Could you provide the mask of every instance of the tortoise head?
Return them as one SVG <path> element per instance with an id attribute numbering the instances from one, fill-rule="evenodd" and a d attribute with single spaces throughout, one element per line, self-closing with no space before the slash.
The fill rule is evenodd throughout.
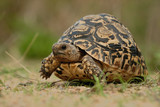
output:
<path id="1" fill-rule="evenodd" d="M 80 60 L 81 54 L 79 49 L 77 49 L 79 48 L 71 44 L 62 42 L 61 43 L 57 43 L 52 46 L 52 50 L 55 57 L 58 61 L 63 62 L 75 62 Z"/>

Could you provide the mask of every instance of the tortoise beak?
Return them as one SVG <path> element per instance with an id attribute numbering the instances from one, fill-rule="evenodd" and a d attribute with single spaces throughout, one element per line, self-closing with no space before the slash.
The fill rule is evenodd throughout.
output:
<path id="1" fill-rule="evenodd" d="M 54 56 L 59 55 L 66 55 L 57 48 L 59 47 L 54 46 L 53 45 L 52 50 Z"/>

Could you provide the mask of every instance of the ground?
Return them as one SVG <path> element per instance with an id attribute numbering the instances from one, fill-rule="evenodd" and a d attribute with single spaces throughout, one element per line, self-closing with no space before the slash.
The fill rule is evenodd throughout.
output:
<path id="1" fill-rule="evenodd" d="M 97 82 L 94 86 L 71 83 L 61 81 L 53 75 L 50 79 L 46 80 L 41 79 L 38 72 L 40 68 L 41 61 L 39 60 L 34 61 L 30 60 L 18 62 L 14 59 L 7 59 L 4 63 L 0 61 L 0 105 L 3 107 L 28 107 L 26 106 L 33 107 L 75 107 L 103 107 L 107 106 L 118 107 L 160 107 L 160 78 L 159 73 L 154 72 L 147 77 L 146 81 L 138 84 L 130 84 L 126 83 L 118 84 L 112 84 L 114 83 L 106 84 Z"/>

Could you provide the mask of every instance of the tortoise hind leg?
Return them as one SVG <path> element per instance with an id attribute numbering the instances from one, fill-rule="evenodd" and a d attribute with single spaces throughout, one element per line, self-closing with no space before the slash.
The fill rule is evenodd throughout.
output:
<path id="1" fill-rule="evenodd" d="M 84 66 L 85 70 L 84 71 L 89 78 L 90 79 L 94 79 L 94 76 L 99 77 L 97 78 L 102 79 L 102 77 L 104 74 L 103 75 L 102 67 L 100 67 L 98 63 L 90 56 L 89 55 L 85 55 L 82 59 L 82 65 Z"/>

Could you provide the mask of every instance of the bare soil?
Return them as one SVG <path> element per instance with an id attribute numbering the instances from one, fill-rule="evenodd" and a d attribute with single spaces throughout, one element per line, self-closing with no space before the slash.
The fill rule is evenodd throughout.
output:
<path id="1" fill-rule="evenodd" d="M 32 73 L 30 74 L 25 71 L 22 67 L 15 63 L 0 63 L 0 107 L 103 107 L 107 106 L 118 107 L 160 107 L 160 89 L 159 74 L 155 72 L 155 75 L 149 75 L 147 80 L 139 84 L 127 84 L 129 83 L 115 84 L 112 83 L 108 84 L 102 84 L 93 86 L 87 85 L 83 86 L 82 84 L 71 84 L 67 82 L 61 81 L 53 75 L 50 79 L 46 80 L 41 79 L 38 72 L 40 64 L 39 61 L 27 61 L 22 63 L 29 68 Z"/>

